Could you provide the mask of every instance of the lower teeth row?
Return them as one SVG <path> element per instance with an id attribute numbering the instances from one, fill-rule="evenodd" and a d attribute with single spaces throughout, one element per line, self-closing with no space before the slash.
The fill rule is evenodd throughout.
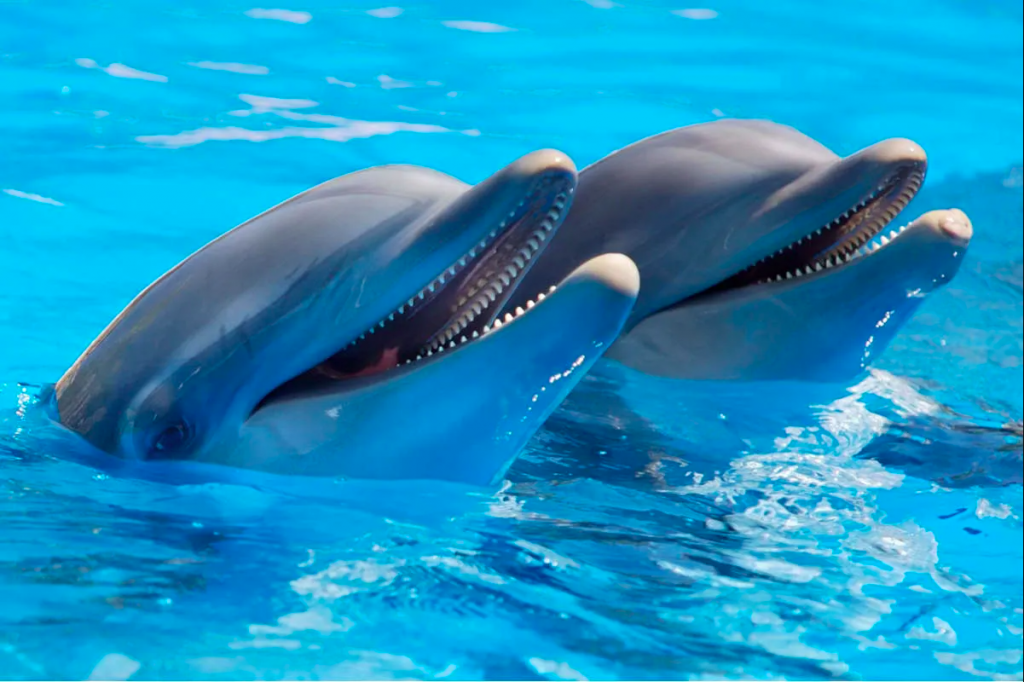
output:
<path id="1" fill-rule="evenodd" d="M 801 277 L 826 270 L 836 266 L 843 265 L 883 248 L 898 237 L 908 227 L 904 224 L 901 228 L 891 230 L 887 236 L 883 236 L 876 241 L 874 237 L 865 244 L 854 251 L 839 255 L 830 256 L 826 259 L 807 266 L 759 281 L 758 284 L 762 284 L 787 280 Z"/>
<path id="2" fill-rule="evenodd" d="M 526 301 L 525 307 L 517 307 L 512 313 L 506 313 L 503 319 L 497 319 L 490 325 L 485 326 L 482 331 L 473 331 L 469 337 L 463 335 L 457 340 L 450 338 L 447 342 L 447 346 L 443 343 L 433 346 L 428 350 L 419 354 L 414 359 L 408 359 L 402 364 L 407 365 L 443 352 L 447 349 L 453 349 L 470 340 L 475 340 L 501 328 L 505 324 L 510 323 L 541 302 L 549 295 L 555 291 L 557 287 L 551 286 L 547 294 L 542 293 L 538 294 L 535 300 Z"/>

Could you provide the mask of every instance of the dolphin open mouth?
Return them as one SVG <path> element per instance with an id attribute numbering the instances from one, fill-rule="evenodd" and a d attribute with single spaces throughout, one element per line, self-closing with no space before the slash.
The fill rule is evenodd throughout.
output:
<path id="1" fill-rule="evenodd" d="M 396 309 L 384 316 L 374 325 L 360 333 L 345 347 L 317 366 L 273 391 L 258 404 L 255 411 L 271 401 L 325 383 L 370 376 L 413 363 L 473 341 L 527 311 L 551 292 L 536 292 L 534 301 L 499 319 L 499 313 L 567 213 L 575 186 L 575 172 L 556 168 L 544 172 L 535 180 L 515 209 L 496 225 L 489 235 L 452 263 Z"/>
<path id="2" fill-rule="evenodd" d="M 871 192 L 832 221 L 760 260 L 716 285 L 701 292 L 699 296 L 798 278 L 844 266 L 859 258 L 870 255 L 899 237 L 906 225 L 884 232 L 915 196 L 923 183 L 927 164 L 922 160 L 904 164 L 895 170 Z"/>

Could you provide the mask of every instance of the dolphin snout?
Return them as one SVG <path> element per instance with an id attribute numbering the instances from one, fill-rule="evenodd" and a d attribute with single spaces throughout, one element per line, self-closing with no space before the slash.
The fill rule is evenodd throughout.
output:
<path id="1" fill-rule="evenodd" d="M 971 239 L 973 235 L 973 226 L 967 215 L 962 211 L 958 209 L 953 209 L 946 211 L 945 217 L 944 215 L 937 226 L 952 238 L 965 242 Z"/>
<path id="2" fill-rule="evenodd" d="M 908 165 L 923 165 L 927 163 L 927 155 L 922 147 L 912 140 L 904 138 L 891 138 L 877 143 L 863 149 L 854 156 L 870 163 L 876 163 L 885 167 Z"/>
<path id="3" fill-rule="evenodd" d="M 914 221 L 914 227 L 921 227 L 930 229 L 939 235 L 957 242 L 966 244 L 973 237 L 973 227 L 969 218 L 961 209 L 934 210 L 924 214 Z"/>
<path id="4" fill-rule="evenodd" d="M 635 298 L 639 293 L 641 284 L 639 270 L 635 263 L 629 257 L 619 253 L 608 253 L 596 257 L 580 266 L 569 277 L 573 279 L 590 280 L 599 283 L 609 289 L 627 297 Z"/>
<path id="5" fill-rule="evenodd" d="M 565 153 L 555 149 L 541 149 L 525 155 L 506 167 L 503 172 L 511 176 L 519 176 L 530 179 L 548 173 L 562 173 L 576 175 L 577 169 L 571 158 Z"/>

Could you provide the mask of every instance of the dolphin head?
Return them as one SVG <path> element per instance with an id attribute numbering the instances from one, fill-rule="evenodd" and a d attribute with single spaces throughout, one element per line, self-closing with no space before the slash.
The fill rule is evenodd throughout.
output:
<path id="1" fill-rule="evenodd" d="M 559 277 L 563 261 L 578 262 L 596 252 L 615 251 L 629 255 L 639 267 L 644 286 L 624 333 L 609 356 L 649 373 L 684 378 L 725 379 L 811 379 L 853 375 L 880 353 L 888 339 L 927 292 L 950 280 L 960 265 L 971 235 L 970 223 L 962 213 L 931 214 L 902 230 L 890 226 L 917 193 L 926 174 L 927 156 L 917 144 L 907 139 L 887 139 L 844 158 L 794 129 L 765 121 L 726 120 L 674 130 L 641 141 L 605 157 L 581 173 L 572 212 L 524 284 L 524 292 Z"/>
<path id="2" fill-rule="evenodd" d="M 575 167 L 565 155 L 550 149 L 528 154 L 473 188 L 441 173 L 410 166 L 379 167 L 337 178 L 307 191 L 238 226 L 194 253 L 139 294 L 84 352 L 54 387 L 58 420 L 101 450 L 132 460 L 189 459 L 246 465 L 242 434 L 246 423 L 273 408 L 279 394 L 298 406 L 305 391 L 322 395 L 355 380 L 386 388 L 399 366 L 417 363 L 466 338 L 467 353 L 494 321 L 500 308 L 560 222 L 571 201 L 576 181 Z M 609 341 L 607 327 L 566 340 L 580 349 Z M 437 399 L 443 401 L 446 358 L 432 361 Z M 493 359 L 514 369 L 537 358 L 526 353 Z M 481 397 L 501 395 L 502 387 L 480 376 Z M 629 313 L 612 305 L 602 319 L 613 322 Z M 529 329 L 530 313 L 516 324 Z M 385 447 L 389 432 L 375 433 Z M 331 473 L 331 466 L 321 463 L 318 472 Z M 274 411 L 293 416 L 295 409 Z"/>

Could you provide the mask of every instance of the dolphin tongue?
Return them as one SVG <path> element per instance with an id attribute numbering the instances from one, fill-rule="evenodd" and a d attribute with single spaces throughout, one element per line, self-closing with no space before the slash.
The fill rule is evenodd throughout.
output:
<path id="1" fill-rule="evenodd" d="M 368 376 L 393 369 L 399 365 L 399 348 L 395 347 L 389 347 L 382 350 L 381 354 L 378 360 L 364 366 L 353 373 L 346 373 L 342 371 L 331 372 L 326 364 L 322 370 L 326 373 L 330 373 L 332 377 L 341 379 Z"/>

